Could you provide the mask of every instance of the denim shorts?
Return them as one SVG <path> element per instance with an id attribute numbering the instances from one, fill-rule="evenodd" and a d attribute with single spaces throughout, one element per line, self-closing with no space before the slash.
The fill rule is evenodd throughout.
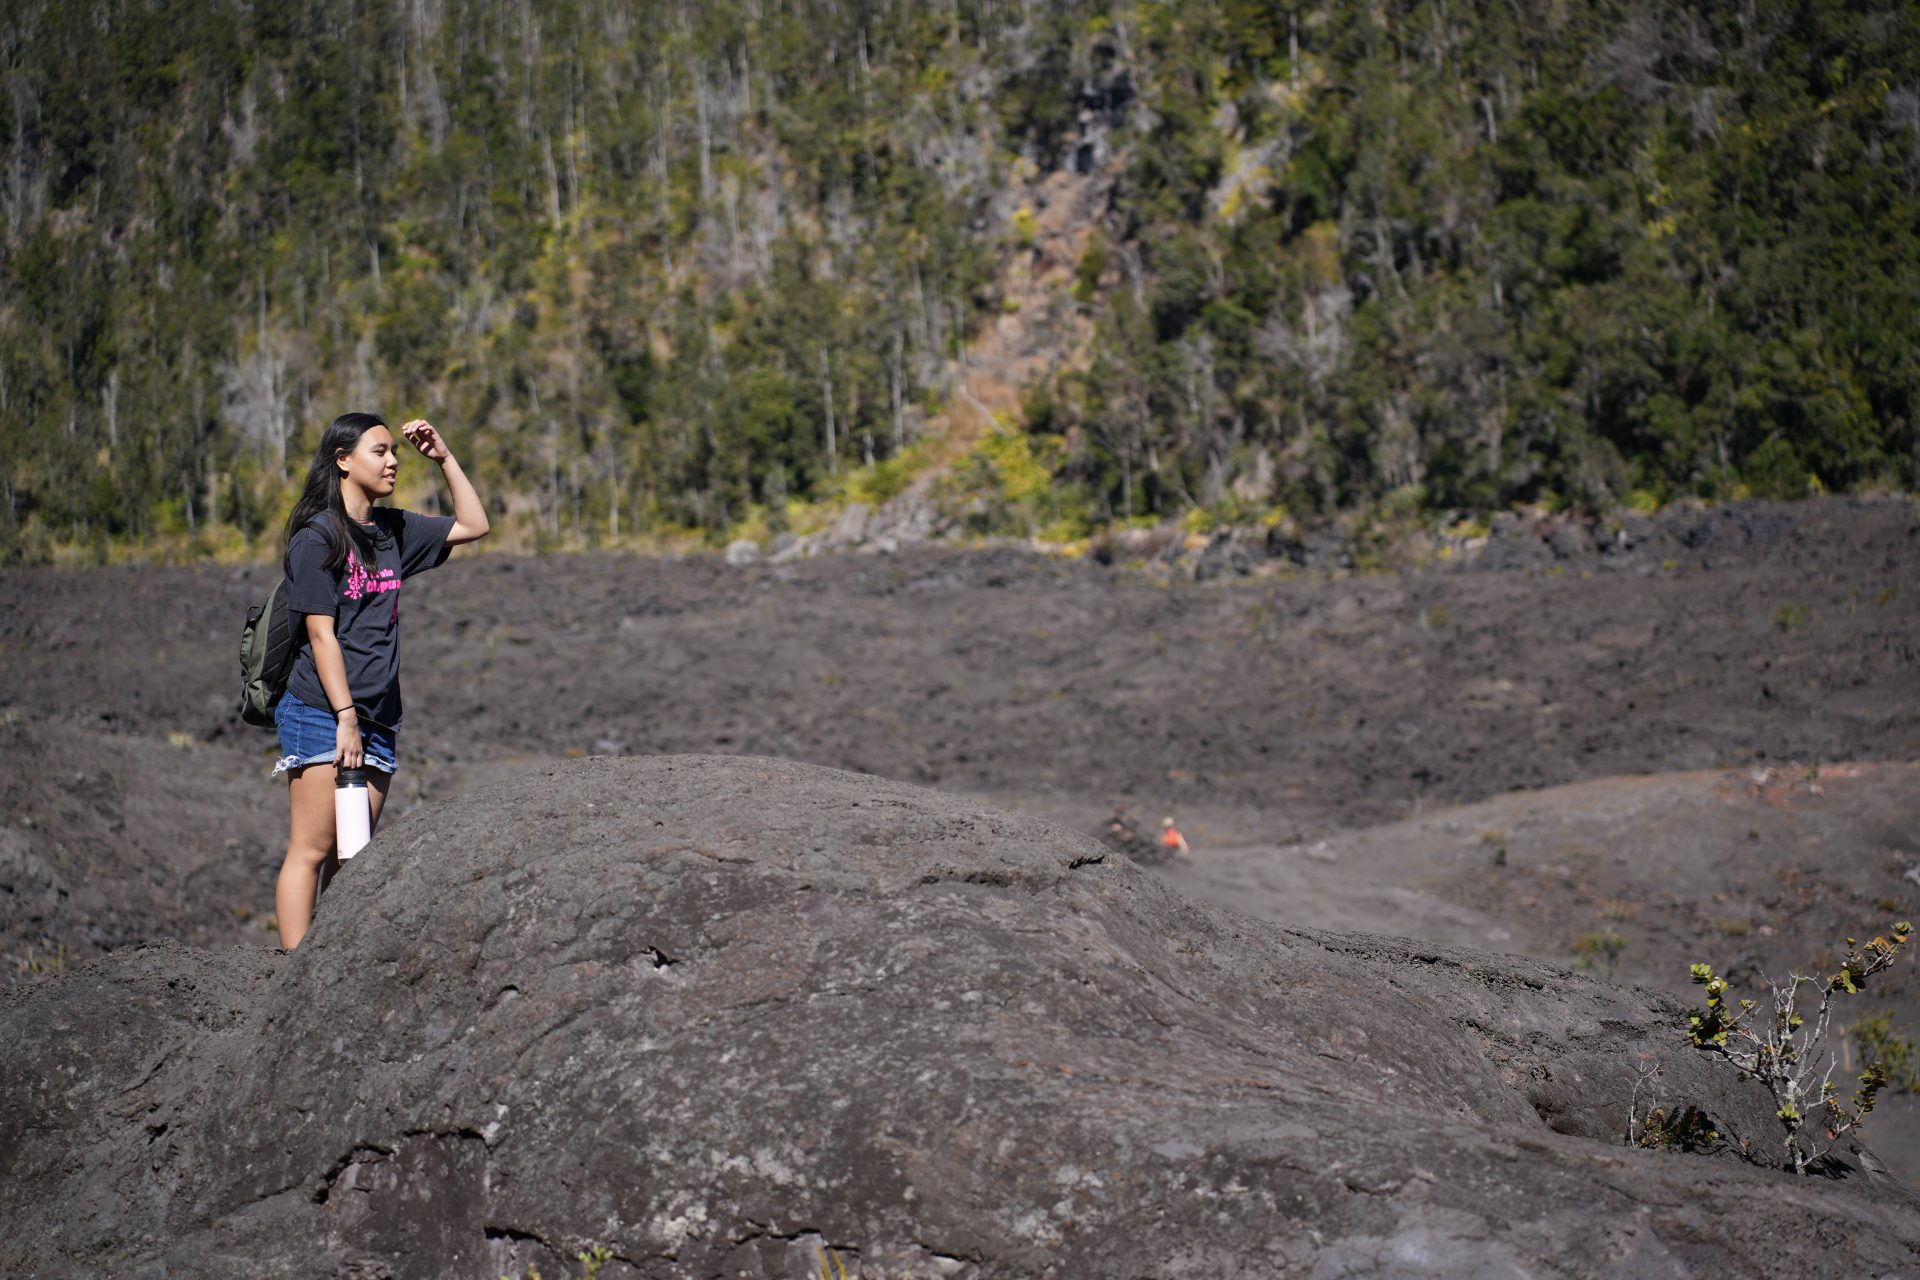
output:
<path id="1" fill-rule="evenodd" d="M 331 713 L 311 707 L 289 693 L 281 697 L 275 711 L 275 721 L 283 754 L 273 770 L 275 774 L 299 769 L 308 765 L 333 761 L 336 753 L 337 723 Z M 392 775 L 397 768 L 397 745 L 394 731 L 376 725 L 363 725 L 361 730 L 366 767 Z"/>

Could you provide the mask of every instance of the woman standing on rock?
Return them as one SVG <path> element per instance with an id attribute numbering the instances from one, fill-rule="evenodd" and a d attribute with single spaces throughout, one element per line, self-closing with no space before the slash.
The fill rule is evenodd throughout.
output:
<path id="1" fill-rule="evenodd" d="M 369 773 L 369 810 L 376 825 L 397 764 L 396 733 L 401 721 L 399 670 L 399 595 L 403 580 L 444 563 L 452 547 L 486 536 L 490 525 L 475 490 L 435 428 L 422 419 L 404 423 L 400 434 L 443 472 L 454 513 L 451 518 L 373 506 L 394 491 L 399 457 L 393 435 L 378 415 L 348 412 L 327 428 L 285 529 L 289 619 L 299 649 L 275 714 L 283 755 L 275 770 L 290 777 L 290 838 L 275 894 L 281 945 L 296 948 L 309 927 L 318 893 L 337 866 L 334 796 L 336 768 L 365 768 Z"/>

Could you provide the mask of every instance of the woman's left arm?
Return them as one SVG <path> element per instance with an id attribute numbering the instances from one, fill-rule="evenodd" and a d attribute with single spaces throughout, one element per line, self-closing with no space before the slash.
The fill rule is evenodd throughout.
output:
<path id="1" fill-rule="evenodd" d="M 438 464 L 446 481 L 452 504 L 455 523 L 449 531 L 446 541 L 450 547 L 478 541 L 491 530 L 483 505 L 472 484 L 435 428 L 424 420 L 412 420 L 401 427 L 402 434 L 422 455 Z"/>

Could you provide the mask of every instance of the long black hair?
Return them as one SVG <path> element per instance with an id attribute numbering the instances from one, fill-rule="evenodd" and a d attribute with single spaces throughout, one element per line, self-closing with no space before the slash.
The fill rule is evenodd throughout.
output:
<path id="1" fill-rule="evenodd" d="M 374 554 L 369 535 L 347 516 L 341 494 L 339 458 L 356 450 L 361 437 L 373 427 L 386 425 L 383 416 L 351 411 L 336 418 L 323 433 L 300 496 L 290 514 L 283 532 L 283 550 L 302 529 L 319 516 L 331 530 L 330 551 L 324 566 L 331 572 L 339 572 L 346 567 L 349 548 L 358 549 L 362 563 L 372 564 Z"/>

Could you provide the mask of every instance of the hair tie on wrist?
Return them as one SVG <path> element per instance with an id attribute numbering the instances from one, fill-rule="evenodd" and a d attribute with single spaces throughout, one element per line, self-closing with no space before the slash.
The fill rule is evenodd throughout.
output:
<path id="1" fill-rule="evenodd" d="M 342 708 L 333 708 L 332 712 L 337 717 L 347 711 L 355 710 L 355 707 L 350 703 L 348 707 Z"/>

